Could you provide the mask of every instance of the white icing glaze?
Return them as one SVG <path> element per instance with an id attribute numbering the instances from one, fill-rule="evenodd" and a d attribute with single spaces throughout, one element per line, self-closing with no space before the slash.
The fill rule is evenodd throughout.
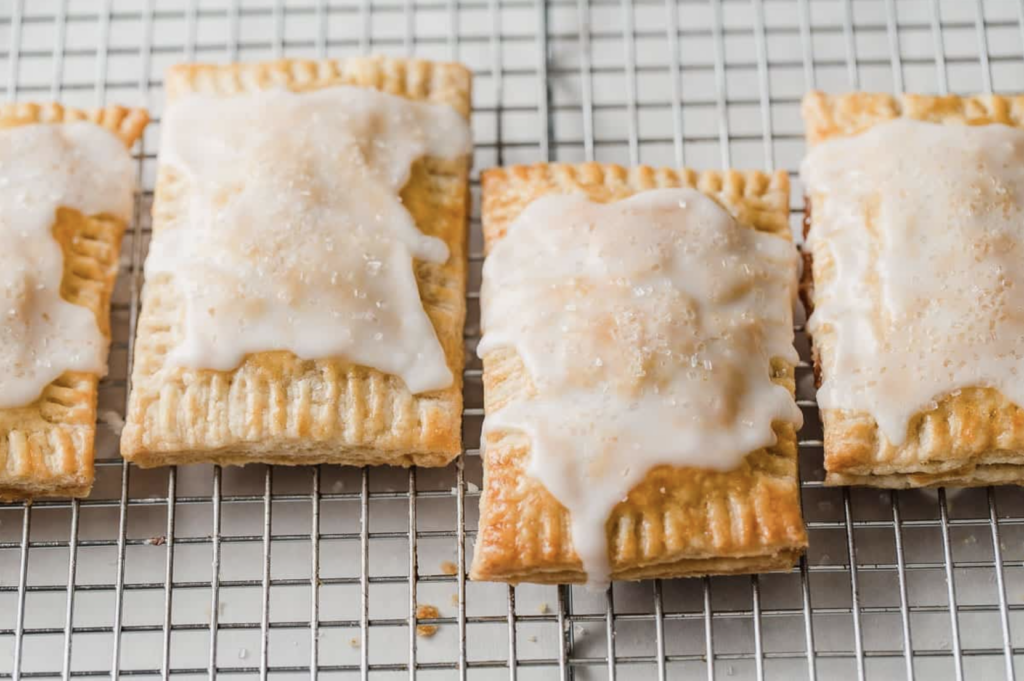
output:
<path id="1" fill-rule="evenodd" d="M 413 270 L 413 258 L 441 264 L 450 256 L 444 241 L 422 234 L 398 196 L 415 160 L 425 155 L 454 159 L 471 151 L 468 123 L 450 106 L 416 102 L 367 88 L 338 87 L 299 94 L 279 90 L 219 99 L 191 94 L 170 106 L 163 124 L 161 162 L 183 176 L 188 185 L 188 210 L 171 217 L 155 237 L 146 263 L 147 278 L 169 273 L 185 300 L 184 339 L 168 354 L 168 365 L 225 370 L 236 368 L 248 353 L 286 349 L 303 358 L 339 357 L 401 377 L 413 393 L 448 387 L 453 379 L 434 329 L 423 308 Z"/>
<path id="2" fill-rule="evenodd" d="M 944 396 L 967 387 L 994 387 L 1016 404 L 1024 406 L 1024 131 L 1000 125 L 949 127 L 899 118 L 855 137 L 829 141 L 816 147 L 805 160 L 801 175 L 814 202 L 814 224 L 808 244 L 815 256 L 834 261 L 834 278 L 815 284 L 815 310 L 807 326 L 813 334 L 830 327 L 834 343 L 825 357 L 824 382 L 817 397 L 821 407 L 871 413 L 887 439 L 897 446 L 905 440 L 909 421 L 915 413 L 932 410 Z"/>
<path id="3" fill-rule="evenodd" d="M 592 586 L 603 587 L 611 577 L 605 526 L 611 511 L 652 468 L 662 464 L 724 470 L 734 469 L 749 452 L 774 443 L 773 421 L 801 422 L 801 414 L 788 390 L 771 382 L 770 358 L 798 361 L 793 345 L 792 309 L 796 280 L 796 251 L 789 241 L 741 226 L 711 199 L 692 189 L 662 189 L 603 206 L 577 196 L 549 196 L 529 204 L 490 253 L 483 268 L 482 304 L 484 335 L 477 350 L 481 356 L 508 347 L 516 350 L 533 380 L 537 394 L 488 413 L 483 431 L 514 430 L 527 434 L 532 444 L 528 469 L 571 513 L 573 543 Z"/>
<path id="4" fill-rule="evenodd" d="M 27 405 L 39 397 L 45 386 L 69 371 L 105 374 L 108 343 L 90 309 L 64 301 L 60 293 L 64 267 L 63 252 L 52 231 L 59 207 L 76 210 L 86 215 L 108 214 L 129 221 L 133 203 L 134 170 L 129 152 L 114 134 L 92 123 L 79 123 L 26 125 L 0 131 L 0 409 Z"/>

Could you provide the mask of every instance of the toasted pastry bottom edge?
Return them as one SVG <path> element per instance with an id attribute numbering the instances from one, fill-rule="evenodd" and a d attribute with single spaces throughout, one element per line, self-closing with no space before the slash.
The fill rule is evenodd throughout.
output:
<path id="1" fill-rule="evenodd" d="M 825 482 L 826 486 L 866 486 L 891 489 L 903 489 L 945 487 L 981 487 L 995 485 L 1024 485 L 1024 464 L 970 464 L 959 468 L 938 473 L 900 472 L 889 474 L 851 474 L 832 472 L 826 472 Z"/>
<path id="2" fill-rule="evenodd" d="M 782 550 L 768 554 L 740 557 L 726 557 L 688 558 L 669 562 L 637 567 L 615 572 L 611 576 L 612 581 L 635 581 L 659 578 L 698 577 L 713 575 L 732 575 L 787 571 L 795 565 L 804 552 L 803 547 Z M 587 581 L 585 572 L 573 570 L 558 570 L 554 571 L 532 570 L 530 571 L 481 575 L 471 571 L 470 578 L 475 581 L 503 582 L 515 585 L 521 583 L 548 584 L 583 584 Z"/>
<path id="3" fill-rule="evenodd" d="M 201 464 L 212 464 L 224 466 L 241 466 L 253 464 L 292 466 L 327 464 L 353 466 L 367 466 L 388 465 L 406 468 L 413 466 L 428 467 L 444 467 L 459 455 L 445 452 L 405 452 L 399 453 L 367 447 L 343 447 L 328 444 L 303 450 L 296 449 L 296 443 L 280 443 L 270 447 L 262 446 L 247 446 L 197 451 L 191 450 L 139 451 L 131 458 L 131 462 L 141 468 L 151 468 L 176 465 Z"/>
<path id="4" fill-rule="evenodd" d="M 88 497 L 93 486 L 93 481 L 91 477 L 86 482 L 78 481 L 64 485 L 59 485 L 50 487 L 14 486 L 10 485 L 0 486 L 0 503 L 18 502 L 46 498 L 75 498 L 79 499 Z"/>

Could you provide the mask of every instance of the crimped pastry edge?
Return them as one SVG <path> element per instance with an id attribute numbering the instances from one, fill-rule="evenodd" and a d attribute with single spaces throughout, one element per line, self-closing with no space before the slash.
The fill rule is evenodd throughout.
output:
<path id="1" fill-rule="evenodd" d="M 1024 96 L 982 95 L 969 96 L 905 94 L 897 96 L 881 93 L 854 92 L 834 95 L 812 90 L 802 100 L 801 111 L 805 123 L 807 143 L 811 146 L 834 137 L 855 135 L 883 121 L 901 117 L 944 124 L 982 125 L 1000 123 L 1015 127 L 1024 127 Z"/>
<path id="2" fill-rule="evenodd" d="M 141 108 L 132 108 L 116 105 L 88 109 L 69 107 L 56 103 L 37 103 L 25 102 L 0 105 L 0 128 L 4 128 L 36 123 L 57 123 L 81 121 L 88 121 L 103 127 L 116 135 L 129 147 L 140 138 L 149 121 L 148 111 Z"/>
<path id="3" fill-rule="evenodd" d="M 661 168 L 638 166 L 628 169 L 619 165 L 591 162 L 582 164 L 544 163 L 493 168 L 483 171 L 482 176 L 485 249 L 504 234 L 508 225 L 517 217 L 518 211 L 508 205 L 518 206 L 525 191 L 535 194 L 585 188 L 591 200 L 614 201 L 648 189 L 679 187 L 695 188 L 714 199 L 737 219 L 762 231 L 789 237 L 788 207 L 790 186 L 788 174 L 783 171 L 772 172 L 730 170 L 726 171 Z"/>
<path id="4" fill-rule="evenodd" d="M 278 87 L 301 91 L 342 83 L 371 88 L 416 100 L 449 104 L 468 120 L 471 106 L 471 72 L 463 64 L 381 56 L 374 56 L 316 60 L 298 59 L 285 59 L 263 62 L 220 64 L 189 63 L 173 65 L 167 70 L 166 87 L 169 102 L 187 93 L 199 92 L 228 96 L 245 92 L 261 91 Z"/>

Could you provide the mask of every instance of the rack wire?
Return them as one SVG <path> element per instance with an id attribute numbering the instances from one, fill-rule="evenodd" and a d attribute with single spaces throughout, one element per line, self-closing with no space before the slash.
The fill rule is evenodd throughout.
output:
<path id="1" fill-rule="evenodd" d="M 328 57 L 377 52 L 463 61 L 474 70 L 475 167 L 549 160 L 787 169 L 794 177 L 792 225 L 803 217 L 798 167 L 803 148 L 798 100 L 807 89 L 948 92 L 1024 92 L 1024 0 L 484 0 L 220 1 L 0 0 L 0 89 L 8 99 L 146 105 L 155 119 L 136 152 L 140 188 L 114 304 L 111 373 L 101 384 L 99 433 L 96 489 L 88 500 L 0 505 L 0 678 L 158 677 L 558 679 L 799 678 L 1013 678 L 1024 660 L 1024 497 L 1017 488 L 894 492 L 822 486 L 821 437 L 808 364 L 798 368 L 798 397 L 807 421 L 800 440 L 803 501 L 812 548 L 796 569 L 785 574 L 617 584 L 604 595 L 578 588 L 476 584 L 465 577 L 476 526 L 481 467 L 477 449 L 482 411 L 481 369 L 472 352 L 478 336 L 477 291 L 469 294 L 464 458 L 442 470 L 193 466 L 145 471 L 122 463 L 111 424 L 123 414 L 147 240 L 165 67 L 180 60 L 253 60 L 281 56 Z M 481 261 L 478 186 L 475 180 L 470 282 L 478 284 Z M 416 618 L 421 604 L 437 605 L 439 617 Z M 418 635 L 417 624 L 438 627 L 431 638 Z M 798 325 L 798 343 L 806 361 L 808 344 Z"/>

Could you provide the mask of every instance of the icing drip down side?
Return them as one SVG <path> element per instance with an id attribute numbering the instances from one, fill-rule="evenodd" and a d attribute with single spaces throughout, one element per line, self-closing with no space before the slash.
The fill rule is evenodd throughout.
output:
<path id="1" fill-rule="evenodd" d="M 444 241 L 421 233 L 398 195 L 419 157 L 457 158 L 471 152 L 468 123 L 450 106 L 412 101 L 367 88 L 341 86 L 299 94 L 281 90 L 223 98 L 189 95 L 170 106 L 164 122 L 160 162 L 187 182 L 187 209 L 174 216 L 155 235 L 146 264 L 146 277 L 169 275 L 186 302 L 183 340 L 169 352 L 168 365 L 221 370 L 235 369 L 249 353 L 287 349 L 303 359 L 335 357 L 401 377 L 412 393 L 445 388 L 453 381 L 442 347 L 421 302 L 412 260 L 443 264 L 450 256 Z"/>
<path id="2" fill-rule="evenodd" d="M 86 216 L 107 215 L 129 222 L 133 203 L 134 169 L 129 151 L 114 134 L 90 122 L 78 122 L 62 124 L 30 124 L 0 131 L 0 408 L 22 407 L 36 400 L 46 386 L 68 371 L 105 374 L 108 341 L 99 328 L 93 310 L 71 303 L 60 297 L 65 264 L 62 249 L 53 234 L 58 208 L 73 209 Z"/>
<path id="3" fill-rule="evenodd" d="M 832 274 L 815 283 L 815 309 L 807 329 L 835 340 L 822 355 L 824 382 L 817 397 L 820 407 L 870 413 L 892 445 L 903 444 L 912 416 L 935 409 L 942 398 L 968 387 L 993 387 L 1017 405 L 1024 404 L 1024 131 L 1000 125 L 973 127 L 897 119 L 855 137 L 828 141 L 815 148 L 805 160 L 801 174 L 814 204 L 814 224 L 808 242 L 816 262 L 828 263 Z"/>
<path id="4" fill-rule="evenodd" d="M 771 359 L 798 360 L 793 344 L 792 311 L 796 282 L 797 252 L 788 240 L 743 227 L 711 199 L 693 189 L 661 189 L 602 206 L 578 196 L 546 196 L 529 205 L 490 252 L 483 269 L 481 358 L 499 349 L 515 349 L 531 376 L 535 391 L 486 415 L 483 432 L 520 431 L 532 440 L 528 471 L 571 513 L 572 539 L 591 586 L 603 587 L 610 578 L 606 523 L 614 507 L 657 465 L 696 467 L 725 471 L 737 467 L 748 453 L 774 443 L 773 421 L 801 422 L 801 414 L 788 390 L 772 382 Z"/>

